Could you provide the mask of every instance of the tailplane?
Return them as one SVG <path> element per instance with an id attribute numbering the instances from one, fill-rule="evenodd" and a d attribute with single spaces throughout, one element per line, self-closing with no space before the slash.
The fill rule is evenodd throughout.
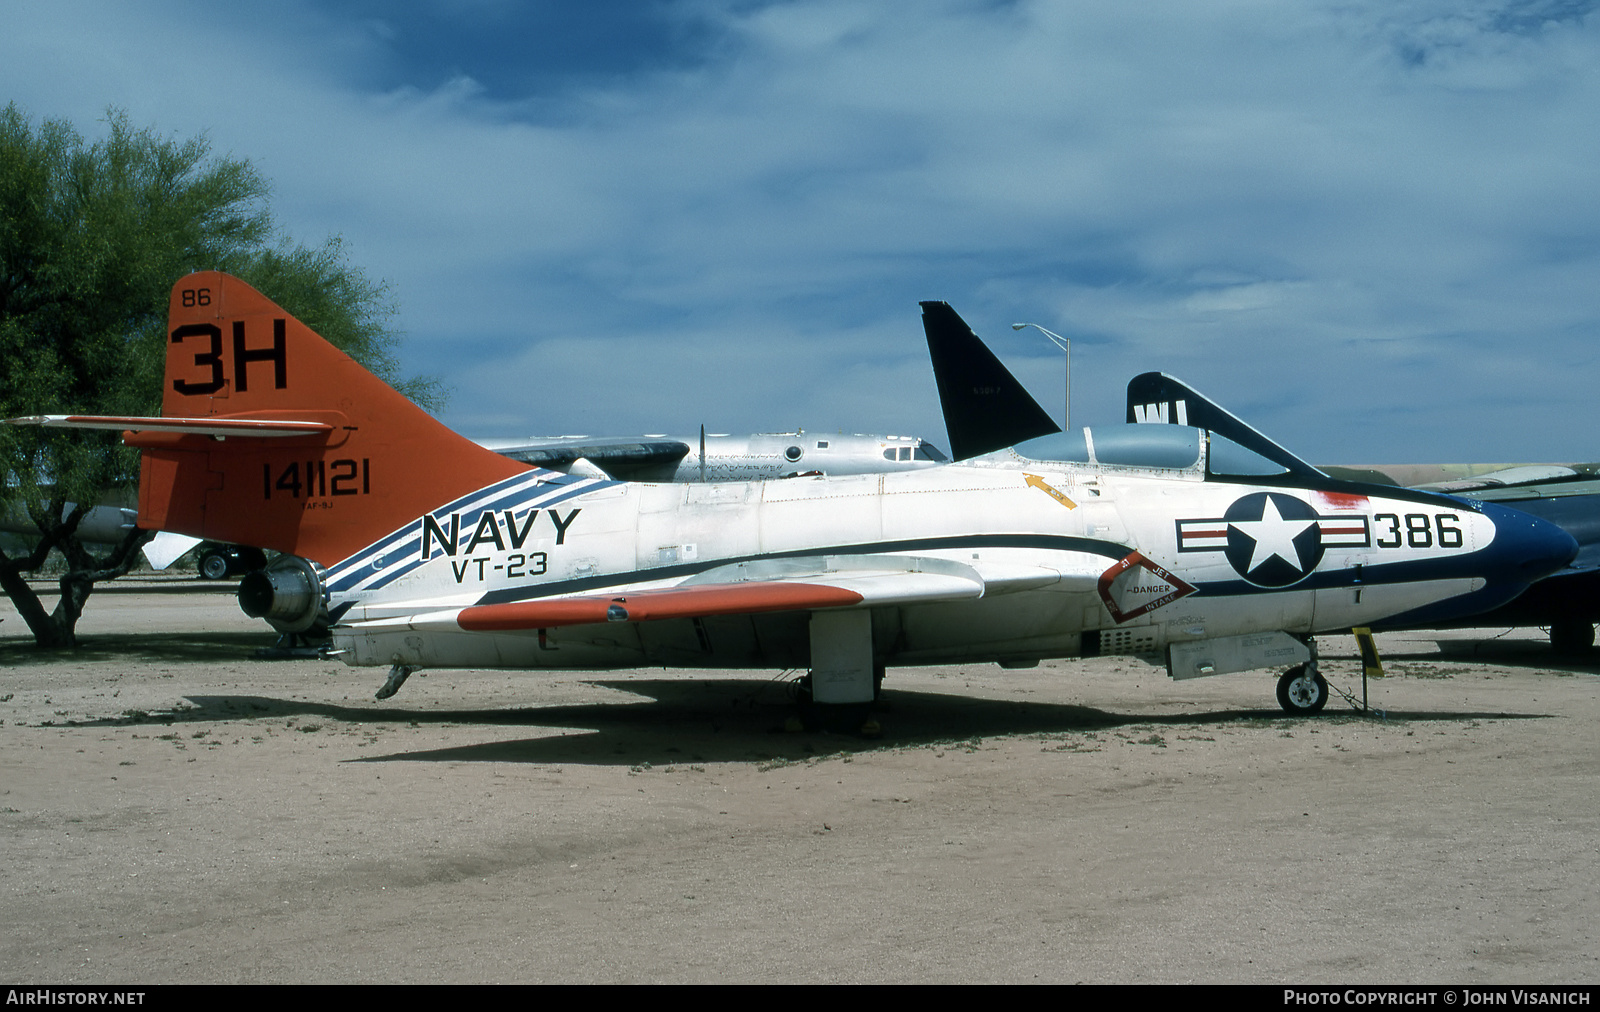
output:
<path id="1" fill-rule="evenodd" d="M 180 279 L 171 296 L 162 419 L 122 419 L 126 442 L 142 449 L 138 526 L 281 551 L 330 565 L 443 504 L 529 468 L 457 435 L 246 283 L 220 272 L 203 272 Z"/>

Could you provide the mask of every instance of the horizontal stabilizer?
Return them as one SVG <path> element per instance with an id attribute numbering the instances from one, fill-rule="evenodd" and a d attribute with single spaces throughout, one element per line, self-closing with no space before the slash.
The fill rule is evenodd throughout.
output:
<path id="1" fill-rule="evenodd" d="M 223 437 L 246 437 L 279 438 L 325 434 L 333 431 L 334 425 L 318 421 L 236 418 L 190 418 L 78 415 L 41 415 L 4 419 L 8 424 L 144 432 L 166 432 L 185 435 L 205 435 Z"/>

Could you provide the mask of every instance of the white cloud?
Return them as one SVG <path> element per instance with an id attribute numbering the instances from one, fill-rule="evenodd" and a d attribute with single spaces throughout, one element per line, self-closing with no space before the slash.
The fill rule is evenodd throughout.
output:
<path id="1" fill-rule="evenodd" d="M 400 13 L 381 26 L 307 3 L 255 22 L 196 4 L 70 4 L 18 14 L 0 47 L 0 83 L 34 115 L 69 116 L 86 131 L 107 101 L 179 135 L 209 129 L 217 150 L 251 157 L 276 184 L 275 209 L 298 239 L 343 233 L 357 261 L 396 284 L 410 338 L 405 359 L 458 389 L 448 420 L 469 429 L 657 431 L 717 413 L 727 428 L 898 428 L 940 434 L 915 301 L 950 300 L 1056 411 L 1060 361 L 1005 325 L 1030 318 L 1075 337 L 1075 420 L 1119 421 L 1124 380 L 1149 368 L 1182 374 L 1290 444 L 1320 458 L 1600 457 L 1591 433 L 1567 423 L 1588 407 L 1599 318 L 1600 201 L 1592 184 L 1600 106 L 1600 19 L 1581 3 L 1170 3 L 1132 11 L 1095 5 L 943 3 L 918 9 L 857 3 L 695 4 L 665 9 L 700 26 L 700 48 L 678 61 L 511 98 L 477 83 L 491 68 L 464 64 L 454 79 L 408 81 L 394 42 L 408 29 Z M 517 38 L 483 59 L 515 60 Z"/>

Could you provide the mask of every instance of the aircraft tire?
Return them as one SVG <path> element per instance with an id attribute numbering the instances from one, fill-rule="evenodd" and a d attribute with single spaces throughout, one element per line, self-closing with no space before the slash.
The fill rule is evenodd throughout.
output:
<path id="1" fill-rule="evenodd" d="M 1590 651 L 1595 642 L 1595 625 L 1586 619 L 1576 618 L 1561 618 L 1552 623 L 1549 634 L 1552 648 L 1558 654 L 1570 656 L 1584 654 Z"/>
<path id="2" fill-rule="evenodd" d="M 230 569 L 230 562 L 226 553 L 219 551 L 210 551 L 201 556 L 198 563 L 198 571 L 203 578 L 211 580 L 220 580 L 226 578 Z"/>
<path id="3" fill-rule="evenodd" d="M 1328 685 L 1320 674 L 1313 673 L 1307 678 L 1307 666 L 1303 664 L 1289 669 L 1280 677 L 1277 687 L 1277 698 L 1283 710 L 1296 716 L 1309 716 L 1320 712 L 1326 704 L 1329 693 Z"/>

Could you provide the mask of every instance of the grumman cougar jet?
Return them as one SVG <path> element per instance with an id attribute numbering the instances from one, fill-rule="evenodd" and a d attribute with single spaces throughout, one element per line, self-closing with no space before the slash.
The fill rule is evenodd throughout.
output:
<path id="1" fill-rule="evenodd" d="M 1488 504 L 1294 474 L 1256 453 L 1195 427 L 1139 426 L 1073 431 L 950 465 L 896 473 L 713 484 L 652 484 L 567 474 L 512 460 L 452 433 L 248 285 L 223 273 L 193 273 L 173 288 L 162 418 L 52 416 L 18 421 L 120 429 L 143 452 L 138 524 L 287 553 L 240 586 L 245 610 L 286 620 L 328 609 L 336 652 L 348 665 L 389 667 L 388 695 L 417 667 L 611 669 L 653 665 L 704 668 L 807 668 L 817 712 L 849 721 L 863 717 L 886 666 L 986 662 L 1028 667 L 1043 658 L 1161 653 L 1174 678 L 1289 665 L 1279 698 L 1292 711 L 1320 709 L 1328 689 L 1310 667 L 1309 637 L 1402 614 L 1450 617 L 1498 605 L 1573 557 L 1574 540 L 1550 524 Z M 1379 536 L 1391 516 L 1428 535 L 1390 545 Z"/>

